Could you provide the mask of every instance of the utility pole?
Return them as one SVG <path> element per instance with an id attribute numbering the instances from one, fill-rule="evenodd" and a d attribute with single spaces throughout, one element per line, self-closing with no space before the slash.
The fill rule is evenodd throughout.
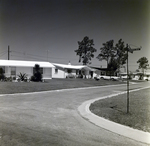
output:
<path id="1" fill-rule="evenodd" d="M 131 49 L 129 45 L 127 44 L 126 50 L 127 52 L 127 115 L 129 112 L 129 74 L 128 61 L 128 57 L 129 55 L 128 54 L 129 52 L 132 53 L 135 51 L 137 51 L 141 50 L 141 46 L 140 48 L 137 48 Z"/>
<path id="2" fill-rule="evenodd" d="M 8 44 L 8 61 L 10 58 L 10 49 Z"/>
<path id="3" fill-rule="evenodd" d="M 128 114 L 129 112 L 129 75 L 128 62 L 128 55 L 129 49 L 128 48 L 129 48 L 127 43 L 127 112 Z"/>

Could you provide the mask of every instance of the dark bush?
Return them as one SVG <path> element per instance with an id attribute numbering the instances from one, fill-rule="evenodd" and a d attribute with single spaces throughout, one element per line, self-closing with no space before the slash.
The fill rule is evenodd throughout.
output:
<path id="1" fill-rule="evenodd" d="M 5 78 L 4 71 L 1 67 L 0 69 L 0 80 L 4 80 Z"/>
<path id="2" fill-rule="evenodd" d="M 34 71 L 34 73 L 32 77 L 31 76 L 31 81 L 38 82 L 42 82 L 42 73 L 40 71 L 40 66 L 37 64 L 35 64 Z"/>

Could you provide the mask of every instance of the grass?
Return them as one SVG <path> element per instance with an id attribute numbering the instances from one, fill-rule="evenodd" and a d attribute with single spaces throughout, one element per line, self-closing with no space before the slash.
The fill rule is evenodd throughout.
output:
<path id="1" fill-rule="evenodd" d="M 75 88 L 86 87 L 97 86 L 101 86 L 115 84 L 121 84 L 124 82 L 116 81 L 108 81 L 102 80 L 96 81 L 93 79 L 54 79 L 47 81 L 43 83 L 44 82 L 0 82 L 0 94 L 10 94 L 17 93 L 34 92 L 44 91 L 55 90 L 62 89 Z"/>
<path id="2" fill-rule="evenodd" d="M 91 104 L 90 109 L 93 113 L 97 115 L 105 118 L 115 122 L 119 123 L 123 125 L 129 126 L 136 129 L 142 130 L 146 132 L 150 132 L 150 88 L 148 89 L 144 89 L 139 91 L 133 92 L 130 93 L 130 99 L 129 114 L 127 114 L 127 104 L 126 99 L 127 101 L 127 96 L 126 94 L 120 95 L 114 97 L 101 100 L 94 102 L 96 103 Z"/>

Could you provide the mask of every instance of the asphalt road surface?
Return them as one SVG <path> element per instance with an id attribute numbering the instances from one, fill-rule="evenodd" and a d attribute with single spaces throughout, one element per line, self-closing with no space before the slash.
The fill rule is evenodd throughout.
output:
<path id="1" fill-rule="evenodd" d="M 0 146 L 146 146 L 146 144 L 140 143 L 136 141 L 116 134 L 95 125 L 91 123 L 87 120 L 82 117 L 77 110 L 81 103 L 87 100 L 108 95 L 113 94 L 119 91 L 126 91 L 126 85 L 117 85 L 119 86 L 100 87 L 83 89 L 67 90 L 44 92 L 32 94 L 24 94 L 10 95 L 0 96 Z M 130 89 L 135 89 L 139 87 L 143 87 L 148 86 L 148 82 L 137 84 L 130 85 Z"/>

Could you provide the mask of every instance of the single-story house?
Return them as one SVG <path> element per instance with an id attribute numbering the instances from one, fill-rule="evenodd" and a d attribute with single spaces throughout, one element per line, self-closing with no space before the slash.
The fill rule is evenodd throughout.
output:
<path id="1" fill-rule="evenodd" d="M 54 63 L 53 64 L 55 67 L 54 71 L 55 70 L 52 76 L 54 77 L 52 78 L 74 78 L 84 75 L 82 76 L 86 76 L 88 78 L 93 78 L 93 75 L 95 72 L 97 70 L 90 67 L 81 65 L 71 65 L 70 63 L 66 65 L 67 64 L 60 64 Z"/>
<path id="2" fill-rule="evenodd" d="M 134 72 L 132 75 L 132 79 L 135 80 L 150 80 L 150 72 L 144 72 L 146 73 L 140 72 Z"/>
<path id="3" fill-rule="evenodd" d="M 145 71 L 145 73 L 141 72 L 137 72 L 137 71 L 132 73 L 132 72 L 129 71 L 129 78 L 133 80 L 150 80 L 150 72 Z M 121 78 L 126 78 L 127 80 L 127 72 L 121 72 L 120 74 Z"/>
<path id="4" fill-rule="evenodd" d="M 106 75 L 107 71 L 107 68 L 94 67 L 90 67 L 96 70 L 95 73 L 98 75 Z"/>
<path id="5" fill-rule="evenodd" d="M 116 71 L 113 72 L 113 71 L 112 72 L 109 69 L 106 68 L 102 68 L 102 67 L 90 67 L 96 69 L 96 72 L 95 72 L 97 75 L 100 75 L 100 76 L 120 76 L 121 75 L 122 76 L 123 75 L 124 76 L 126 73 L 125 72 L 122 73 L 122 71 L 123 69 L 125 70 L 123 66 L 120 70 L 121 73 L 118 73 Z M 122 69 L 123 68 L 123 69 Z"/>
<path id="6" fill-rule="evenodd" d="M 2 68 L 6 77 L 13 77 L 17 78 L 17 76 L 21 73 L 25 73 L 29 76 L 26 77 L 30 78 L 34 73 L 34 68 L 35 64 L 38 64 L 40 67 L 41 72 L 43 77 L 43 79 L 62 78 L 72 78 L 82 77 L 91 78 L 95 77 L 98 73 L 97 69 L 92 67 L 81 65 L 71 65 L 70 63 L 68 64 L 62 64 L 46 62 L 34 61 L 29 61 L 11 60 L 0 60 L 0 68 Z M 105 73 L 105 72 L 106 71 L 102 72 Z"/>
<path id="7" fill-rule="evenodd" d="M 26 73 L 28 75 L 28 79 L 29 78 L 33 75 L 34 69 L 35 64 L 38 64 L 40 66 L 41 72 L 43 76 L 43 79 L 51 79 L 52 77 L 52 69 L 55 68 L 54 65 L 48 62 L 31 61 L 27 61 L 11 60 L 0 60 L 0 68 L 2 68 L 6 77 L 17 77 L 17 75 L 21 73 Z"/>

